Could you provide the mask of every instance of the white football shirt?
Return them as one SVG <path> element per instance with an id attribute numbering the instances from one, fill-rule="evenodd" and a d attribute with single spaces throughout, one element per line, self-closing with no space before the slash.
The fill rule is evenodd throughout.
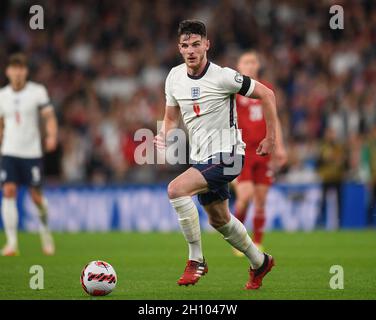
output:
<path id="1" fill-rule="evenodd" d="M 166 105 L 170 107 L 180 107 L 183 120 L 188 130 L 191 151 L 190 158 L 195 161 L 206 161 L 213 155 L 220 152 L 234 152 L 238 154 L 245 154 L 245 144 L 242 140 L 241 133 L 237 126 L 237 119 L 235 94 L 238 93 L 245 96 L 251 96 L 255 86 L 255 81 L 246 76 L 243 76 L 234 70 L 229 68 L 223 68 L 213 63 L 208 62 L 202 74 L 198 76 L 192 76 L 187 73 L 187 65 L 184 63 L 171 69 L 167 77 L 165 87 L 166 101 Z"/>
<path id="2" fill-rule="evenodd" d="M 42 157 L 41 135 L 39 125 L 39 114 L 41 109 L 47 107 L 52 108 L 46 88 L 42 85 L 28 81 L 23 89 L 15 92 L 9 84 L 0 90 L 0 117 L 2 117 L 4 122 L 4 127 L 1 151 L 2 155 L 24 158 L 37 158 Z"/>

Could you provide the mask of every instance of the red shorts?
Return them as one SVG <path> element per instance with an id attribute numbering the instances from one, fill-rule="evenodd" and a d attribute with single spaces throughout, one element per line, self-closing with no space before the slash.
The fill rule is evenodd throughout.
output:
<path id="1" fill-rule="evenodd" d="M 256 184 L 270 185 L 273 183 L 274 179 L 273 171 L 270 168 L 270 156 L 260 156 L 256 154 L 256 149 L 252 148 L 250 150 L 246 150 L 245 156 L 245 160 L 243 168 L 241 174 L 238 176 L 237 181 L 250 181 Z"/>

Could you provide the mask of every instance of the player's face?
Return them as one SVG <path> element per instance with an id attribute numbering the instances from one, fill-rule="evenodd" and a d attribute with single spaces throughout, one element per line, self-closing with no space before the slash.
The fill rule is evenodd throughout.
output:
<path id="1" fill-rule="evenodd" d="M 194 69 L 198 69 L 202 65 L 203 61 L 206 57 L 206 53 L 209 49 L 210 43 L 206 38 L 200 35 L 192 34 L 190 35 L 181 35 L 179 41 L 179 50 L 184 59 L 185 63 L 187 64 L 188 68 Z"/>
<path id="2" fill-rule="evenodd" d="M 242 55 L 239 59 L 237 67 L 238 71 L 242 74 L 248 76 L 252 78 L 257 78 L 260 66 L 258 58 L 255 54 L 249 53 L 247 53 Z"/>
<path id="3" fill-rule="evenodd" d="M 28 73 L 28 69 L 26 66 L 20 65 L 11 65 L 7 67 L 6 71 L 6 75 L 8 78 L 11 84 L 17 86 L 22 86 L 26 81 Z"/>

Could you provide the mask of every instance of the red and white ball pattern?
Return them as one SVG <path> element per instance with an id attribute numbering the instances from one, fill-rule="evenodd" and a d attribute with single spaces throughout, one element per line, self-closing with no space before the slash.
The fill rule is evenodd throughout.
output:
<path id="1" fill-rule="evenodd" d="M 92 261 L 83 268 L 80 279 L 84 291 L 90 295 L 95 296 L 103 296 L 108 294 L 112 292 L 116 286 L 117 280 L 117 276 L 115 271 L 113 267 L 108 263 L 104 261 Z"/>

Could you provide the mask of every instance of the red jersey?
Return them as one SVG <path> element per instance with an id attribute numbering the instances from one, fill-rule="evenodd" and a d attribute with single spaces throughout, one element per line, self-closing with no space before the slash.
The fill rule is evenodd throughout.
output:
<path id="1" fill-rule="evenodd" d="M 254 99 L 242 96 L 238 94 L 236 97 L 236 101 L 238 120 L 238 125 L 242 132 L 242 140 L 246 143 L 247 147 L 257 148 L 262 139 L 264 139 L 266 135 L 266 123 L 263 115 L 263 111 L 261 103 L 259 99 Z M 273 90 L 272 86 L 268 83 L 259 81 L 269 88 Z"/>

